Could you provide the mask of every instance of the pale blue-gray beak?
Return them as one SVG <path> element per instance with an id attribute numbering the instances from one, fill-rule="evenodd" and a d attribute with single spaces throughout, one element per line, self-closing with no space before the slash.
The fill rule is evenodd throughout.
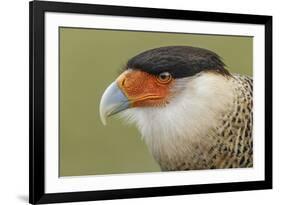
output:
<path id="1" fill-rule="evenodd" d="M 103 124 L 106 125 L 106 118 L 110 116 L 118 113 L 130 107 L 130 103 L 128 99 L 119 87 L 116 81 L 113 82 L 113 83 L 108 86 L 102 96 L 100 103 L 99 112 L 100 110 L 100 117 Z"/>

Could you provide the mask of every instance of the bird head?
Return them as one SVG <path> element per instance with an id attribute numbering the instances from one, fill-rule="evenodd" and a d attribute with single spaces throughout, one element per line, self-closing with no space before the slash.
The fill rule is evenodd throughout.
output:
<path id="1" fill-rule="evenodd" d="M 106 119 L 111 116 L 125 110 L 131 109 L 132 110 L 140 109 L 145 112 L 149 112 L 153 109 L 162 111 L 174 102 L 180 101 L 180 96 L 187 92 L 190 94 L 199 95 L 198 91 L 194 90 L 195 84 L 200 87 L 195 79 L 200 77 L 205 73 L 211 73 L 215 76 L 221 76 L 223 77 L 230 76 L 230 73 L 225 69 L 224 64 L 218 55 L 208 50 L 189 46 L 169 46 L 152 49 L 139 54 L 129 60 L 123 73 L 113 82 L 107 88 L 103 94 L 100 103 L 100 116 L 103 124 L 106 124 Z M 201 82 L 203 86 L 204 84 L 204 79 Z"/>

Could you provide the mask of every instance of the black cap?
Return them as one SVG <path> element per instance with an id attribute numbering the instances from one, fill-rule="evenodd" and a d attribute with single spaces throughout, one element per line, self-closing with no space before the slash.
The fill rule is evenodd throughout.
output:
<path id="1" fill-rule="evenodd" d="M 175 78 L 181 78 L 185 77 L 192 76 L 202 71 L 213 71 L 223 75 L 230 75 L 230 73 L 225 69 L 225 65 L 219 56 L 215 53 L 206 49 L 188 46 L 166 46 L 168 47 L 163 47 L 151 49 L 141 53 L 130 59 L 127 64 L 127 69 L 135 69 L 150 73 L 151 74 L 157 75 L 163 72 L 168 72 Z"/>

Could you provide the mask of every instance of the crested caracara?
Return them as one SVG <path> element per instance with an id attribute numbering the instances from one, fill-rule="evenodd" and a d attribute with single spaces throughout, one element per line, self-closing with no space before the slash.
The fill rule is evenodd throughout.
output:
<path id="1" fill-rule="evenodd" d="M 247 76 L 230 73 L 226 68 L 220 57 L 213 52 L 205 49 L 187 46 L 169 46 L 152 49 L 139 54 L 129 60 L 123 73 L 105 90 L 100 103 L 100 114 L 102 122 L 106 125 L 106 118 L 118 113 L 128 121 L 136 124 L 150 151 L 160 166 L 162 170 L 182 170 L 253 167 L 252 122 L 252 79 Z"/>

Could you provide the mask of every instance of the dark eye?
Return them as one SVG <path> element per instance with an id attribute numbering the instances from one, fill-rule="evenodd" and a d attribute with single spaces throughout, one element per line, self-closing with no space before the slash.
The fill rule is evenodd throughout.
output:
<path id="1" fill-rule="evenodd" d="M 157 77 L 158 81 L 162 83 L 167 83 L 171 81 L 172 77 L 170 73 L 168 72 L 164 72 L 160 73 Z"/>

